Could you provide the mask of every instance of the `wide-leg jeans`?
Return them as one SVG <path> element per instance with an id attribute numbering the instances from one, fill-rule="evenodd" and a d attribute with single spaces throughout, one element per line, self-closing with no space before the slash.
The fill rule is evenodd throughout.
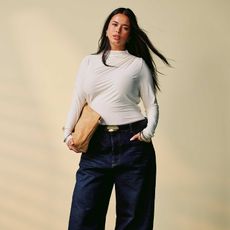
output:
<path id="1" fill-rule="evenodd" d="M 113 185 L 115 186 L 116 204 L 116 230 L 153 230 L 153 225 L 155 192 L 156 172 L 156 164 L 154 147 L 151 142 L 149 143 L 137 140 L 130 141 L 131 137 L 145 128 L 147 123 L 145 119 L 125 128 L 112 132 L 108 132 L 104 126 L 99 126 L 91 139 L 88 151 L 82 154 L 80 159 L 79 168 L 76 175 L 76 183 L 73 194 L 69 223 L 69 230 L 105 230 L 106 215 Z"/>

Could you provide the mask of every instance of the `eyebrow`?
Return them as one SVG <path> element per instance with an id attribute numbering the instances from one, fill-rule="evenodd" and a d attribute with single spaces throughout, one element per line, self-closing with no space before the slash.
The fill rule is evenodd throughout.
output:
<path id="1" fill-rule="evenodd" d="M 121 24 L 128 27 L 131 25 L 125 24 Z M 114 22 L 118 24 L 120 23 L 114 20 L 111 22 Z"/>

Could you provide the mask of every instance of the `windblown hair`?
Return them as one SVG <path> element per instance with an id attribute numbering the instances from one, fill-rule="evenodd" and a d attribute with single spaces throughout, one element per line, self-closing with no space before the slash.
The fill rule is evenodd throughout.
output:
<path id="1" fill-rule="evenodd" d="M 150 40 L 147 35 L 139 26 L 135 15 L 131 9 L 127 8 L 117 8 L 107 18 L 103 27 L 101 36 L 99 40 L 97 54 L 102 53 L 102 60 L 104 64 L 109 66 L 105 63 L 111 49 L 108 37 L 106 36 L 106 32 L 108 28 L 110 22 L 113 16 L 120 13 L 125 15 L 129 18 L 130 24 L 130 33 L 128 41 L 126 45 L 126 49 L 127 49 L 129 53 L 135 56 L 143 58 L 149 68 L 153 78 L 154 91 L 160 90 L 157 75 L 158 71 L 155 63 L 151 55 L 150 50 L 161 59 L 166 65 L 170 66 L 168 61 L 154 46 Z"/>

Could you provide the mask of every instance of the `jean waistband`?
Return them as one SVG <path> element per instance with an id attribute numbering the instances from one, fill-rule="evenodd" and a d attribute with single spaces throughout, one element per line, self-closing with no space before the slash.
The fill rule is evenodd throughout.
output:
<path id="1" fill-rule="evenodd" d="M 110 133 L 119 131 L 128 130 L 132 130 L 130 131 L 134 130 L 134 131 L 138 129 L 142 128 L 142 129 L 146 127 L 147 123 L 147 119 L 145 117 L 145 119 L 131 123 L 122 125 L 99 125 L 99 129 L 101 129 L 105 131 L 106 132 L 110 132 Z"/>

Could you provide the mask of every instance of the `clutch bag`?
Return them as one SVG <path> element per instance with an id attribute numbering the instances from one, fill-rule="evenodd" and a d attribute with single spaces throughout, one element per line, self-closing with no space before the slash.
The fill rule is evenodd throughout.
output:
<path id="1" fill-rule="evenodd" d="M 101 116 L 95 111 L 87 104 L 85 104 L 82 110 L 79 118 L 76 124 L 72 134 L 73 139 L 74 143 L 74 147 L 75 147 L 77 152 L 81 152 L 84 153 L 87 151 L 89 144 L 91 138 L 93 134 L 98 126 L 99 125 Z"/>

